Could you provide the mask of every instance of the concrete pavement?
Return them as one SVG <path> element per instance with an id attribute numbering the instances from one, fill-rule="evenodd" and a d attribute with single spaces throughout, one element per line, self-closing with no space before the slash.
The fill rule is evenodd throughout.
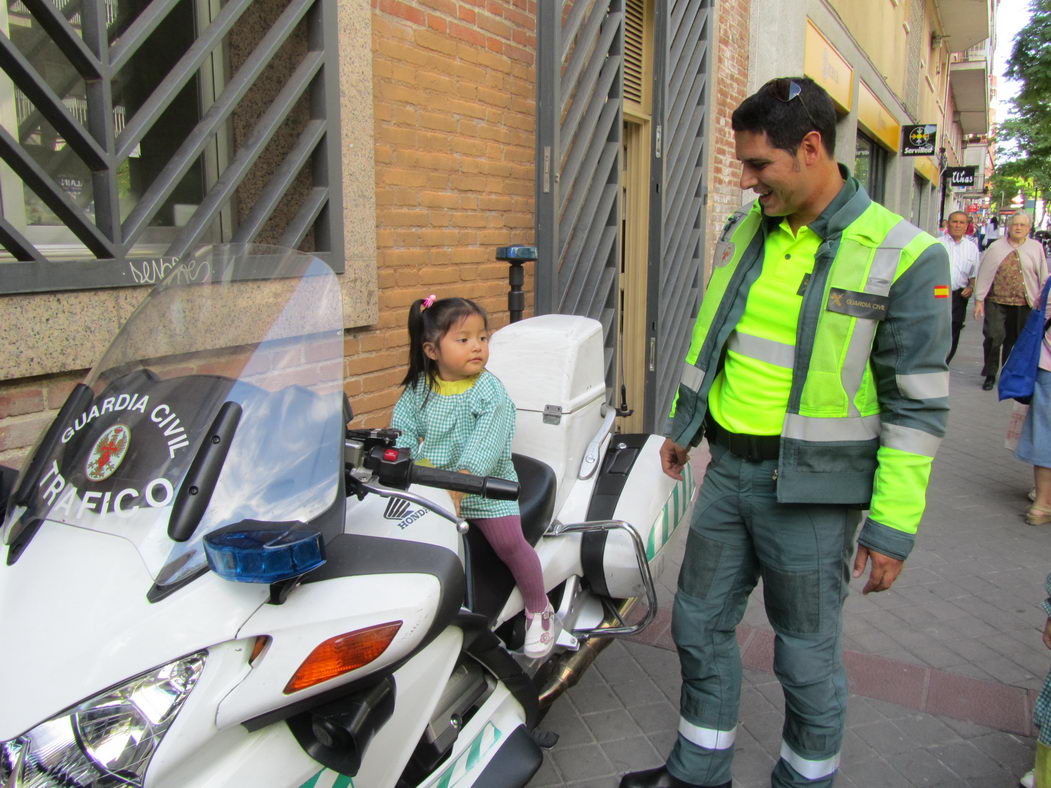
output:
<path id="1" fill-rule="evenodd" d="M 981 329 L 973 320 L 966 326 L 951 368 L 951 413 L 948 433 L 934 465 L 927 510 L 916 547 L 896 585 L 887 592 L 862 596 L 856 580 L 845 607 L 845 649 L 852 694 L 838 787 L 891 788 L 914 786 L 1012 788 L 1032 763 L 1035 747 L 1031 722 L 1032 703 L 1051 664 L 1051 653 L 1041 645 L 1043 581 L 1051 566 L 1051 526 L 1031 527 L 1022 521 L 1033 472 L 1003 446 L 1012 405 L 980 389 Z M 686 529 L 680 529 L 673 546 L 674 554 L 660 580 L 661 609 L 656 621 L 635 640 L 612 643 L 577 685 L 555 703 L 543 725 L 561 735 L 529 787 L 569 786 L 610 788 L 623 772 L 660 765 L 673 743 L 678 722 L 679 667 L 669 633 L 669 615 Z M 734 765 L 734 788 L 766 786 L 779 749 L 783 702 L 771 665 L 773 635 L 762 608 L 761 585 L 753 594 L 739 633 L 745 676 Z M 703 445 L 693 460 L 700 470 L 708 462 Z"/>

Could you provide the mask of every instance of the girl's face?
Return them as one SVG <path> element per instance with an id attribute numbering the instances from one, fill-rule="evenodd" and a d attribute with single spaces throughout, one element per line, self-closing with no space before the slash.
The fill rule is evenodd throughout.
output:
<path id="1" fill-rule="evenodd" d="M 478 374 L 484 369 L 489 357 L 489 336 L 482 315 L 472 314 L 451 327 L 448 332 L 436 343 L 424 343 L 424 353 L 437 364 L 439 377 L 443 380 L 451 382 L 461 380 Z"/>

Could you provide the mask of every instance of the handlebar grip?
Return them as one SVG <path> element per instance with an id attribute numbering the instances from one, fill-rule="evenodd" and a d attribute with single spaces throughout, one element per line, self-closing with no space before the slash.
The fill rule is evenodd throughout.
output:
<path id="1" fill-rule="evenodd" d="M 428 486 L 482 496 L 488 498 L 503 500 L 517 500 L 519 493 L 519 486 L 518 482 L 495 477 L 484 477 L 433 468 L 428 466 L 414 465 L 411 471 L 412 482 Z"/>

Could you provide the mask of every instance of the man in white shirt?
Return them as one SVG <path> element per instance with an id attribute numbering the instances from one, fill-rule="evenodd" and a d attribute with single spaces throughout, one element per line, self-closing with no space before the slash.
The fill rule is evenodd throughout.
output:
<path id="1" fill-rule="evenodd" d="M 979 261 L 979 251 L 977 246 L 966 234 L 968 223 L 967 215 L 960 210 L 949 214 L 946 231 L 939 239 L 948 251 L 950 260 L 950 283 L 952 296 L 952 322 L 951 347 L 947 357 L 947 362 L 951 360 L 956 352 L 959 336 L 964 325 L 968 302 L 974 288 Z"/>

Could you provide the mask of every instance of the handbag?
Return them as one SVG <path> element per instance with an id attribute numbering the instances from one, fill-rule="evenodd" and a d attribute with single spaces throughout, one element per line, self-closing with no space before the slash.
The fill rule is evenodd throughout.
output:
<path id="1" fill-rule="evenodd" d="M 998 385 L 998 394 L 999 400 L 1011 398 L 1026 405 L 1030 402 L 1035 385 L 1043 338 L 1051 324 L 1051 319 L 1045 319 L 1048 296 L 1051 289 L 1051 275 L 1044 284 L 1039 304 L 1031 312 L 1002 369 Z"/>

